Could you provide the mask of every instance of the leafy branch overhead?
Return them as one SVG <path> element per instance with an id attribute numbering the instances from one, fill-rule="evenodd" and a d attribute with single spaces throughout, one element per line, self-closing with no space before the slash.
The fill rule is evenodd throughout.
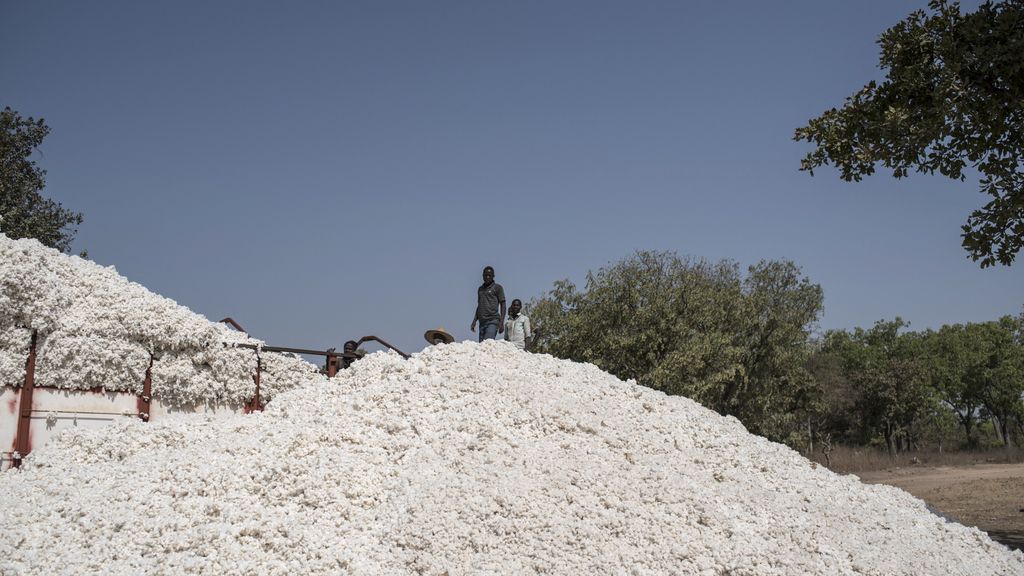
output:
<path id="1" fill-rule="evenodd" d="M 816 145 L 801 162 L 801 169 L 812 173 L 818 167 L 833 164 L 845 181 L 859 181 L 881 165 L 900 179 L 912 171 L 929 174 L 938 173 L 958 181 L 977 175 L 988 202 L 971 213 L 962 227 L 962 242 L 970 257 L 984 267 L 998 263 L 1009 266 L 1024 244 L 1024 0 L 986 2 L 973 13 L 962 13 L 957 2 L 934 0 L 929 3 L 930 13 L 918 10 L 880 36 L 880 68 L 889 72 L 882 83 L 870 82 L 847 100 L 840 109 L 832 108 L 795 131 L 794 139 Z"/>
<path id="2" fill-rule="evenodd" d="M 65 208 L 59 203 L 41 196 L 40 192 L 45 185 L 45 171 L 30 158 L 34 151 L 40 146 L 50 130 L 42 119 L 23 118 L 8 106 L 0 112 L 0 230 L 11 239 L 35 238 L 45 245 L 65 252 L 69 251 L 76 232 L 75 226 L 82 223 L 82 215 Z"/>

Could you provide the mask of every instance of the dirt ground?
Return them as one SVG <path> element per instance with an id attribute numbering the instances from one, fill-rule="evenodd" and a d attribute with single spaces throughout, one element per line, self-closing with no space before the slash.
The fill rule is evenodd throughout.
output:
<path id="1" fill-rule="evenodd" d="M 965 525 L 977 527 L 989 533 L 992 538 L 1010 547 L 1024 550 L 1024 464 L 980 464 L 967 466 L 947 467 L 908 467 L 860 473 L 856 474 L 866 483 L 887 484 L 901 488 L 921 499 L 943 514 Z"/>

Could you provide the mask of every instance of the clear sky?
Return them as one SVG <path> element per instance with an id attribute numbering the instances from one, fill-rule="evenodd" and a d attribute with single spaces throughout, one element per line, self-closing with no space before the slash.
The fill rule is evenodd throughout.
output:
<path id="1" fill-rule="evenodd" d="M 792 141 L 793 130 L 877 77 L 877 35 L 926 1 L 659 2 L 482 1 L 448 2 L 0 2 L 0 104 L 46 120 L 52 129 L 37 160 L 49 172 L 45 194 L 86 215 L 73 248 L 214 320 L 231 315 L 268 344 L 321 348 L 373 333 L 413 352 L 423 346 L 422 332 L 442 325 L 461 339 L 468 338 L 482 266 L 492 264 L 509 298 L 536 298 L 562 277 L 581 282 L 586 273 L 642 249 L 670 250 L 695 257 L 736 259 L 744 267 L 762 259 L 792 259 L 825 292 L 821 329 L 859 327 L 900 314 L 918 329 L 1017 314 L 1024 303 L 1024 254 L 1015 267 L 979 269 L 960 247 L 959 226 L 985 200 L 976 185 L 920 176 L 899 181 L 880 173 L 859 184 L 843 183 L 830 168 L 813 177 L 797 170 L 808 145 Z"/>

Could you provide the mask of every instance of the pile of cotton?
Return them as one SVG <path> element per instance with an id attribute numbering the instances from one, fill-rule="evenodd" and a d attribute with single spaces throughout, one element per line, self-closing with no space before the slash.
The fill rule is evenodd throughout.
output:
<path id="1" fill-rule="evenodd" d="M 316 382 L 279 394 L 265 412 L 212 419 L 194 415 L 155 423 L 126 422 L 98 430 L 68 430 L 29 457 L 22 469 L 0 475 L 0 574 L 214 574 L 650 574 L 763 575 L 869 574 L 1016 575 L 1024 573 L 1024 554 L 1009 551 L 978 530 L 944 521 L 907 493 L 815 467 L 792 450 L 748 433 L 736 419 L 720 416 L 691 401 L 618 380 L 595 367 L 522 352 L 504 342 L 435 345 L 405 361 L 391 352 L 370 355 L 330 382 Z"/>
<path id="2" fill-rule="evenodd" d="M 191 406 L 199 404 L 237 404 L 249 401 L 256 391 L 253 377 L 257 364 L 257 351 L 237 344 L 262 345 L 259 341 L 211 321 L 120 276 L 113 267 L 107 267 L 45 247 L 35 240 L 12 240 L 0 233 L 0 384 L 9 386 L 22 383 L 32 332 L 37 334 L 36 384 L 67 389 L 93 389 L 139 393 L 151 361 L 153 395 L 169 406 Z M 277 391 L 315 377 L 314 366 L 275 354 L 260 354 L 265 364 L 279 367 L 275 382 L 260 394 L 266 399 Z"/>

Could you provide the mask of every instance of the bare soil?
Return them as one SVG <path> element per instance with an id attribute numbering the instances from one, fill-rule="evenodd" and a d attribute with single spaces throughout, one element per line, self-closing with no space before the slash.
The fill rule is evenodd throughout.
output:
<path id="1" fill-rule="evenodd" d="M 921 466 L 896 468 L 856 473 L 865 483 L 886 484 L 898 487 L 921 499 L 944 515 L 964 525 L 977 527 L 987 532 L 993 539 L 1013 548 L 1024 550 L 1024 463 L 1011 464 L 987 464 L 931 467 Z"/>

